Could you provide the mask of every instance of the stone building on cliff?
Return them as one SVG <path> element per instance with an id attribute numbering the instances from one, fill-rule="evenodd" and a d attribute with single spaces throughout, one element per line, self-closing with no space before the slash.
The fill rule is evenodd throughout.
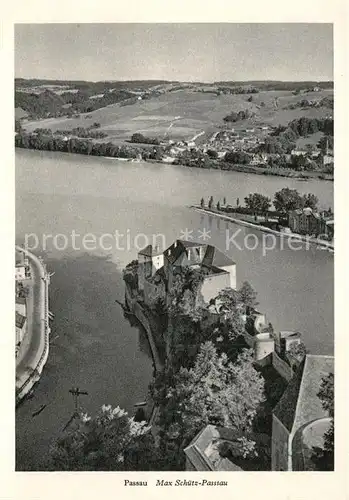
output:
<path id="1" fill-rule="evenodd" d="M 212 299 L 216 297 L 221 290 L 228 287 L 236 290 L 236 265 L 234 261 L 214 246 L 195 242 L 179 240 L 175 240 L 174 243 L 163 252 L 161 252 L 149 245 L 138 253 L 138 286 L 139 290 L 143 295 L 145 304 L 150 305 L 157 298 L 161 298 L 167 301 L 177 274 L 184 269 L 199 270 L 203 273 L 203 281 L 200 291 L 204 301 L 207 303 Z"/>

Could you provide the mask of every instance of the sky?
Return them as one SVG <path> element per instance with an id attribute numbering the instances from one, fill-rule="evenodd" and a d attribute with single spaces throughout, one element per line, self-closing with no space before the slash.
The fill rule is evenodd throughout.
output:
<path id="1" fill-rule="evenodd" d="M 229 80 L 239 81 L 250 80 L 280 80 L 305 81 L 333 80 L 333 24 L 274 23 L 252 24 L 219 23 L 211 24 L 129 24 L 115 23 L 111 24 L 16 24 L 15 29 L 15 76 L 25 78 L 101 81 L 106 80 L 157 80 L 200 81 L 205 82 Z"/>

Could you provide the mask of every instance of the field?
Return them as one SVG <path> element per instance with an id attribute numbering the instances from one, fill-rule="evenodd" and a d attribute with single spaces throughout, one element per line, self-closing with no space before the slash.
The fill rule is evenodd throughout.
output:
<path id="1" fill-rule="evenodd" d="M 223 118 L 232 111 L 249 110 L 255 113 L 254 117 L 237 123 L 239 127 L 263 124 L 274 126 L 285 125 L 291 120 L 304 116 L 318 118 L 332 115 L 333 111 L 327 107 L 305 109 L 298 108 L 293 110 L 283 109 L 287 105 L 305 99 L 314 99 L 319 100 L 324 97 L 333 96 L 333 90 L 326 90 L 293 96 L 292 91 L 264 91 L 252 95 L 252 102 L 248 102 L 249 95 L 245 94 L 233 95 L 216 95 L 212 93 L 197 92 L 187 89 L 166 93 L 148 100 L 142 100 L 130 105 L 114 104 L 87 114 L 82 114 L 77 118 L 53 118 L 28 122 L 23 124 L 26 130 L 31 131 L 37 128 L 50 128 L 54 131 L 60 129 L 68 130 L 77 127 L 87 127 L 96 122 L 101 124 L 100 130 L 106 132 L 109 136 L 104 140 L 119 143 L 130 139 L 133 133 L 139 132 L 146 136 L 166 137 L 173 140 L 190 140 L 201 132 L 205 132 L 201 139 L 207 140 L 208 136 L 224 124 Z"/>

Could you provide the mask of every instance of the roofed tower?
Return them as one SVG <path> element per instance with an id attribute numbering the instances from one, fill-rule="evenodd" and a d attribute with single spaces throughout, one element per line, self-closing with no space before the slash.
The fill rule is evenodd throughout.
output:
<path id="1" fill-rule="evenodd" d="M 138 254 L 138 284 L 139 290 L 144 290 L 144 284 L 145 280 L 153 276 L 157 270 L 161 268 L 164 264 L 164 258 L 163 254 L 160 249 L 156 246 L 148 245 L 142 250 Z"/>

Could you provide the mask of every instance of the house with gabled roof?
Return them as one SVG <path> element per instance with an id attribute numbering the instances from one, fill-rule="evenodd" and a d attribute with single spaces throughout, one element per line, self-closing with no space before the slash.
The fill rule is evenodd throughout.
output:
<path id="1" fill-rule="evenodd" d="M 279 471 L 313 470 L 312 456 L 314 447 L 322 448 L 325 433 L 329 428 L 331 421 L 330 415 L 324 409 L 318 395 L 323 379 L 330 373 L 334 373 L 334 356 L 328 356 L 307 354 L 289 383 L 283 395 L 273 411 L 272 436 L 272 470 Z"/>
<path id="2" fill-rule="evenodd" d="M 233 445 L 241 436 L 231 429 L 215 426 L 210 424 L 205 427 L 196 435 L 192 441 L 184 450 L 186 457 L 186 471 L 242 471 L 242 469 L 220 453 L 221 446 L 226 444 Z"/>
<path id="3" fill-rule="evenodd" d="M 164 294 L 168 298 L 176 276 L 184 269 L 188 269 L 201 271 L 203 275 L 203 282 L 200 289 L 203 300 L 207 303 L 213 298 L 217 296 L 220 290 L 229 287 L 236 289 L 236 265 L 234 261 L 214 246 L 192 241 L 187 241 L 178 239 L 162 253 L 155 249 L 150 244 L 138 253 L 138 288 L 144 296 L 145 303 L 150 303 L 157 287 L 162 299 Z"/>

